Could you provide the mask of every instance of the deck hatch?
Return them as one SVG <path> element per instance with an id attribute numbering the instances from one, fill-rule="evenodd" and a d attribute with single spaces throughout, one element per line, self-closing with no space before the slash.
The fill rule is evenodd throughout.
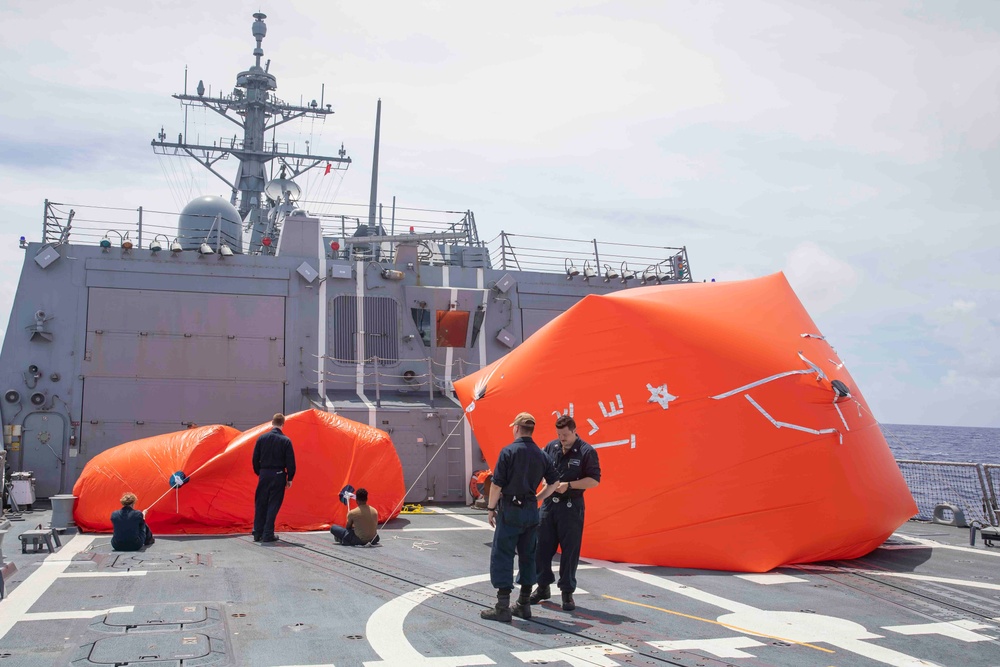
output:
<path id="1" fill-rule="evenodd" d="M 72 663 L 75 667 L 100 666 L 129 667 L 133 665 L 164 667 L 199 667 L 213 665 L 230 664 L 224 640 L 199 633 L 180 631 L 159 633 L 152 635 L 127 635 L 119 637 L 107 637 L 81 647 L 79 655 Z"/>

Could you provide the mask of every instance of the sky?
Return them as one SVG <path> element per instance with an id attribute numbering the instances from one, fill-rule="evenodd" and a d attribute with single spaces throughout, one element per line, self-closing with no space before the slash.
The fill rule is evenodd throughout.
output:
<path id="1" fill-rule="evenodd" d="M 252 64 L 251 13 L 266 12 L 268 33 L 262 45 L 281 98 L 293 103 L 323 96 L 336 113 L 323 122 L 301 123 L 280 139 L 332 155 L 343 142 L 354 164 L 337 182 L 307 178 L 305 196 L 367 203 L 376 100 L 382 99 L 379 201 L 433 209 L 472 210 L 484 240 L 501 232 L 686 247 L 695 280 L 739 280 L 783 271 L 820 330 L 838 351 L 880 422 L 1000 427 L 1000 4 L 994 0 L 667 1 L 452 3 L 412 0 L 369 2 L 191 2 L 187 0 L 89 3 L 7 0 L 1 5 L 0 176 L 6 195 L 0 225 L 0 314 L 9 313 L 24 255 L 16 239 L 40 240 L 43 201 L 177 211 L 194 195 L 227 194 L 224 184 L 189 162 L 153 155 L 149 143 L 163 126 L 169 138 L 183 129 L 183 113 L 171 94 L 182 92 L 186 65 L 191 92 L 199 79 L 215 93 L 230 91 L 237 73 Z M 235 128 L 202 113 L 189 116 L 189 135 L 226 136 Z"/>

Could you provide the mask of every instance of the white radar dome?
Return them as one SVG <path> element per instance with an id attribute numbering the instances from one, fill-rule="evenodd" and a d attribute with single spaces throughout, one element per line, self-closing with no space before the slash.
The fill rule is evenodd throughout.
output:
<path id="1" fill-rule="evenodd" d="M 188 203 L 180 214 L 178 224 L 178 239 L 185 250 L 197 250 L 203 241 L 215 248 L 220 237 L 222 241 L 230 246 L 234 253 L 242 253 L 242 222 L 238 210 L 224 198 L 217 196 L 201 196 Z"/>

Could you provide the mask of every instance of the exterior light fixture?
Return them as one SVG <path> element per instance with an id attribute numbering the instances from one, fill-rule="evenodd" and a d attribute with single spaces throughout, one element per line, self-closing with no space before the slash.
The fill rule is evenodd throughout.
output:
<path id="1" fill-rule="evenodd" d="M 183 247 L 176 236 L 170 245 L 170 249 L 171 253 L 178 253 L 183 251 Z"/>
<path id="2" fill-rule="evenodd" d="M 206 242 L 200 243 L 199 252 L 200 254 L 205 255 L 215 254 L 214 249 Z"/>
<path id="3" fill-rule="evenodd" d="M 654 265 L 650 265 L 643 271 L 642 278 L 642 282 L 645 283 L 656 282 L 658 279 L 658 275 L 656 269 Z"/>
<path id="4" fill-rule="evenodd" d="M 160 252 L 163 248 L 163 244 L 161 244 L 160 239 L 162 238 L 165 243 L 169 244 L 169 239 L 165 235 L 161 234 L 157 234 L 151 242 L 150 241 L 149 249 L 153 254 Z"/>
<path id="5" fill-rule="evenodd" d="M 668 270 L 661 264 L 656 264 L 657 277 L 657 281 L 662 283 L 669 281 L 672 277 Z"/>
<path id="6" fill-rule="evenodd" d="M 617 279 L 619 276 L 618 272 L 617 272 L 607 264 L 604 264 L 604 282 L 609 282 L 614 279 Z"/>
<path id="7" fill-rule="evenodd" d="M 234 254 L 232 250 L 228 244 L 222 243 L 219 248 L 220 257 L 230 257 Z"/>
<path id="8" fill-rule="evenodd" d="M 624 285 L 627 281 L 636 279 L 636 275 L 635 271 L 629 269 L 627 261 L 623 261 L 621 265 L 621 281 Z"/>
<path id="9" fill-rule="evenodd" d="M 589 281 L 589 279 L 594 277 L 597 275 L 595 270 L 591 267 L 589 259 L 584 262 L 583 274 L 584 280 Z"/>
<path id="10" fill-rule="evenodd" d="M 261 241 L 262 246 L 266 247 L 270 247 L 272 243 L 272 239 L 269 237 L 264 237 Z"/>
<path id="11" fill-rule="evenodd" d="M 579 271 L 575 267 L 573 261 L 567 258 L 564 262 L 565 271 L 567 276 L 567 280 L 571 279 L 575 276 L 579 275 Z"/>

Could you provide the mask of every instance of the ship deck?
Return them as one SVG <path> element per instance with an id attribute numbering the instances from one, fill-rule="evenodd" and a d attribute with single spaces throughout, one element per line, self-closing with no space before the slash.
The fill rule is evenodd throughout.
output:
<path id="1" fill-rule="evenodd" d="M 22 554 L 17 534 L 49 520 L 50 513 L 40 504 L 12 527 L 3 543 L 8 561 L 7 596 L 0 604 L 0 666 L 98 665 L 164 667 L 223 665 L 258 666 L 378 665 L 386 667 L 543 664 L 583 666 L 645 665 L 726 666 L 1000 665 L 1000 548 L 969 546 L 969 530 L 910 521 L 879 549 L 861 559 L 780 568 L 768 574 L 754 575 L 609 563 L 585 559 L 580 570 L 575 612 L 565 612 L 556 604 L 535 605 L 533 619 L 505 624 L 481 620 L 478 614 L 495 600 L 488 578 L 490 529 L 481 510 L 454 506 L 429 508 L 432 513 L 403 515 L 385 526 L 379 547 L 338 547 L 328 533 L 287 533 L 275 544 L 255 544 L 249 536 L 159 536 L 155 544 L 136 554 L 112 552 L 108 535 L 65 533 L 56 553 Z"/>

